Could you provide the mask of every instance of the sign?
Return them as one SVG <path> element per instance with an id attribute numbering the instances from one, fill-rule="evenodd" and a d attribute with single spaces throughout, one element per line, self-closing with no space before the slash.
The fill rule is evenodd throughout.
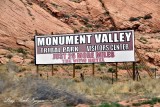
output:
<path id="1" fill-rule="evenodd" d="M 87 33 L 71 34 L 53 35 L 49 35 L 35 36 L 35 50 L 36 64 L 58 64 L 79 63 L 89 63 L 110 62 L 131 62 L 135 61 L 134 50 L 134 31 L 132 30 L 126 30 L 124 31 L 117 31 L 101 32 Z"/>

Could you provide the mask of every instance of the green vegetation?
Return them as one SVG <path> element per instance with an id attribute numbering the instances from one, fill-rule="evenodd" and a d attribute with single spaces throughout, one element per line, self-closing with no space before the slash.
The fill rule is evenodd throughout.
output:
<path id="1" fill-rule="evenodd" d="M 130 17 L 129 20 L 129 21 L 133 22 L 131 21 L 138 21 L 140 19 L 136 17 Z"/>
<path id="2" fill-rule="evenodd" d="M 82 18 L 84 21 L 86 25 L 89 21 L 87 17 L 82 17 Z"/>
<path id="3" fill-rule="evenodd" d="M 72 17 L 77 18 L 79 16 L 77 14 L 73 14 Z"/>
<path id="4" fill-rule="evenodd" d="M 51 3 L 51 5 L 57 8 L 59 7 L 57 4 L 53 3 Z"/>
<path id="5" fill-rule="evenodd" d="M 63 18 L 70 18 L 70 15 L 66 14 L 63 14 Z"/>
<path id="6" fill-rule="evenodd" d="M 152 99 L 141 102 L 137 103 L 134 103 L 131 105 L 136 106 L 140 106 L 146 104 L 150 104 L 152 106 L 157 103 L 160 103 L 160 98 L 154 97 L 156 98 L 152 98 Z"/>
<path id="7" fill-rule="evenodd" d="M 99 67 L 96 69 L 99 71 L 101 71 L 101 68 Z"/>
<path id="8" fill-rule="evenodd" d="M 25 55 L 27 55 L 28 52 L 24 49 L 22 48 L 18 48 L 16 51 L 19 53 L 21 53 Z"/>
<path id="9" fill-rule="evenodd" d="M 75 69 L 82 69 L 82 65 L 75 65 Z"/>
<path id="10" fill-rule="evenodd" d="M 109 67 L 108 72 L 113 73 L 117 72 L 116 71 L 114 68 L 110 68 Z"/>
<path id="11" fill-rule="evenodd" d="M 148 14 L 144 16 L 144 19 L 151 19 L 152 18 L 151 14 Z"/>
<path id="12" fill-rule="evenodd" d="M 106 66 L 106 63 L 100 63 L 100 66 Z"/>
<path id="13" fill-rule="evenodd" d="M 80 30 L 74 29 L 74 33 L 78 33 L 79 31 Z"/>
<path id="14" fill-rule="evenodd" d="M 76 3 L 79 3 L 83 0 L 69 0 Z"/>
<path id="15" fill-rule="evenodd" d="M 88 28 L 92 28 L 92 25 L 90 24 L 86 24 L 87 29 Z"/>
<path id="16" fill-rule="evenodd" d="M 6 57 L 10 59 L 14 56 L 11 54 L 7 54 L 7 56 Z"/>
<path id="17" fill-rule="evenodd" d="M 145 44 L 149 41 L 144 37 L 140 37 L 139 41 L 143 43 L 144 44 Z"/>

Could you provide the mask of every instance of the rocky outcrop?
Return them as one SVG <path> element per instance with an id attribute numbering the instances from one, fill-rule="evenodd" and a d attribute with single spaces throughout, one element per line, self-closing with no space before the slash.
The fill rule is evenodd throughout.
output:
<path id="1" fill-rule="evenodd" d="M 3 49 L 9 49 L 7 48 L 13 49 L 24 48 L 33 53 L 34 47 L 34 41 L 35 29 L 40 34 L 50 34 L 52 31 L 54 35 L 55 34 L 85 32 L 96 32 L 101 31 L 116 30 L 133 29 L 144 34 L 147 33 L 152 33 L 159 32 L 160 26 L 160 21 L 159 17 L 160 9 L 160 3 L 158 0 L 154 1 L 150 0 L 133 0 L 129 1 L 121 0 L 87 0 L 0 0 L 0 49 L 0 56 L 6 57 L 5 55 L 9 53 L 9 51 Z M 147 41 L 142 38 L 135 38 L 139 41 L 136 44 L 138 48 L 145 52 L 149 52 L 158 53 L 160 49 L 159 46 L 159 40 L 152 36 L 154 38 L 147 38 L 146 37 Z M 11 59 L 17 63 L 28 63 L 31 61 L 29 60 L 24 61 L 24 59 L 16 57 L 14 57 Z M 154 54 L 155 57 L 150 56 L 146 55 L 146 61 L 148 57 L 156 59 L 153 62 L 154 64 L 159 63 L 159 56 Z M 1 63 L 5 63 L 9 60 L 1 57 Z"/>
<path id="2" fill-rule="evenodd" d="M 51 16 L 51 15 L 38 5 L 34 3 L 30 4 L 25 0 L 1 0 L 0 3 L 0 14 L 1 12 L 0 19 L 0 43 L 1 47 L 2 45 L 6 47 L 14 47 L 12 48 L 18 47 L 19 43 L 20 45 L 24 45 L 22 41 L 30 41 L 33 37 L 36 29 L 39 33 L 48 34 L 52 33 L 50 32 L 59 33 L 69 33 L 73 32 L 71 27 L 70 27 L 56 18 Z M 30 45 L 29 48 L 33 49 Z M 31 45 L 33 45 L 32 42 Z"/>
<path id="3" fill-rule="evenodd" d="M 142 30 L 142 31 L 146 30 L 146 32 L 150 32 L 159 30 L 160 28 L 160 19 L 157 17 L 159 17 L 160 7 L 160 1 L 158 0 L 154 1 L 150 0 L 132 0 L 128 1 L 122 0 L 116 0 L 112 1 L 108 0 L 101 0 L 104 4 L 105 6 L 108 10 L 115 21 L 115 22 L 118 27 L 122 25 L 124 25 L 124 27 L 123 29 L 128 27 L 131 28 L 131 26 L 130 25 L 138 21 L 141 26 L 142 27 L 138 30 Z"/>

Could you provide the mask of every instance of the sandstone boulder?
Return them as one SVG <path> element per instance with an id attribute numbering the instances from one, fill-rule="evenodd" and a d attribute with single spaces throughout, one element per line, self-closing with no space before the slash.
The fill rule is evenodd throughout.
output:
<path id="1" fill-rule="evenodd" d="M 24 64 L 25 65 L 31 63 L 32 61 L 32 59 L 24 59 L 23 65 Z"/>
<path id="2" fill-rule="evenodd" d="M 9 59 L 4 57 L 2 57 L 1 59 L 0 57 L 0 62 L 1 64 L 5 64 L 9 62 Z"/>
<path id="3" fill-rule="evenodd" d="M 16 63 L 22 64 L 23 62 L 23 58 L 17 55 L 16 55 L 12 57 L 11 60 L 12 61 Z"/>
<path id="4" fill-rule="evenodd" d="M 25 43 L 25 47 L 30 48 L 28 49 L 34 50 L 34 41 L 26 41 Z"/>
<path id="5" fill-rule="evenodd" d="M 0 49 L 0 55 L 5 55 L 11 52 L 9 51 L 4 49 Z"/>

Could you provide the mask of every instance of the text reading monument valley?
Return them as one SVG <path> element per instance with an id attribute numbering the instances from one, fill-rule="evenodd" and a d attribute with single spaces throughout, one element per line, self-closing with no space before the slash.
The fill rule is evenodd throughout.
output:
<path id="1" fill-rule="evenodd" d="M 133 35 L 131 31 L 126 31 L 128 32 L 102 32 L 92 33 L 74 34 L 59 35 L 45 36 L 41 36 L 37 37 L 37 41 L 36 43 L 38 50 L 37 49 L 38 54 L 57 53 L 62 53 L 81 52 L 86 52 L 105 51 L 119 51 L 132 50 L 132 43 L 131 43 L 134 38 L 131 36 Z"/>

